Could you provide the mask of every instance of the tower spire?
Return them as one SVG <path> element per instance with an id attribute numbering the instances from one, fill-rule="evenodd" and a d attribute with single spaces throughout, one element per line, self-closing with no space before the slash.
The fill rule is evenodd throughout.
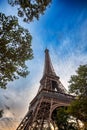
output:
<path id="1" fill-rule="evenodd" d="M 49 75 L 55 75 L 56 77 L 56 74 L 53 67 L 49 53 L 49 51 L 46 47 L 45 52 L 45 62 L 44 69 L 43 76 L 48 74 Z"/>
<path id="2" fill-rule="evenodd" d="M 63 93 L 66 93 L 67 92 L 65 88 L 62 84 L 59 79 L 60 79 L 59 76 L 57 76 L 54 70 L 51 60 L 49 53 L 49 51 L 46 47 L 45 52 L 45 60 L 44 71 L 41 81 L 40 79 L 40 84 L 41 84 L 39 88 L 39 92 L 38 90 L 39 93 L 42 89 L 46 89 L 51 91 L 55 91 Z"/>

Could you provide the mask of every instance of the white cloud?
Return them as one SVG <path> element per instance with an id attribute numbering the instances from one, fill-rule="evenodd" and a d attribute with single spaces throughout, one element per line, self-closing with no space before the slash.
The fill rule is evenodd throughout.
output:
<path id="1" fill-rule="evenodd" d="M 77 70 L 78 66 L 82 64 L 86 64 L 87 62 L 87 56 L 86 55 L 81 53 L 82 54 L 78 53 L 72 54 L 70 57 L 70 55 L 66 57 L 66 56 L 62 58 L 60 57 L 58 57 L 57 52 L 56 53 L 54 49 L 51 49 L 52 54 L 51 57 L 52 57 L 51 60 L 52 58 L 54 68 L 57 74 L 60 78 L 61 81 L 66 88 L 68 88 L 68 84 L 69 86 L 68 82 L 70 79 L 71 75 L 74 75 L 76 70 Z"/>
<path id="2" fill-rule="evenodd" d="M 19 123 L 20 122 L 12 118 L 1 118 L 0 121 L 0 130 L 15 130 L 17 127 Z"/>
<path id="3" fill-rule="evenodd" d="M 8 85 L 7 90 L 1 90 L 0 93 L 0 108 L 3 108 L 5 113 L 4 114 L 5 117 L 10 117 L 14 118 L 19 119 L 23 118 L 28 109 L 29 104 L 32 99 L 33 99 L 37 92 L 39 87 L 39 82 L 42 76 L 44 64 L 44 50 L 46 46 L 47 43 L 44 43 L 44 39 L 41 39 L 41 36 L 36 32 L 39 31 L 35 27 L 37 23 L 33 24 L 33 23 L 28 25 L 20 21 L 21 24 L 25 27 L 30 28 L 30 30 L 33 36 L 33 41 L 32 41 L 34 53 L 35 58 L 31 61 L 28 61 L 27 64 L 31 73 L 30 74 L 26 79 L 22 79 L 21 77 L 18 81 L 13 82 Z M 80 64 L 86 64 L 87 62 L 87 54 L 84 54 L 84 50 L 87 46 L 87 24 L 87 20 L 86 20 L 78 27 L 80 28 L 73 29 L 72 33 L 66 37 L 62 37 L 60 42 L 61 42 L 60 46 L 58 45 L 55 46 L 54 43 L 50 43 L 50 45 L 47 45 L 47 46 L 50 51 L 52 62 L 53 65 L 57 75 L 59 76 L 61 81 L 66 88 L 68 88 L 68 82 L 70 78 L 71 75 L 75 74 L 75 70 L 77 69 Z M 9 13 L 10 11 L 11 13 L 15 12 L 13 8 L 11 9 L 6 7 L 6 11 Z M 80 18 L 77 19 L 80 21 L 83 14 L 81 14 Z M 75 46 L 75 42 L 79 42 L 77 43 L 79 44 L 76 43 L 76 48 L 73 47 L 74 44 Z M 75 41 L 78 37 L 79 39 L 80 40 Z M 6 107 L 7 106 L 11 109 L 7 109 Z M 65 31 L 64 35 L 66 33 Z"/>
<path id="4" fill-rule="evenodd" d="M 2 96 L 4 95 L 8 96 L 8 94 L 10 98 L 9 100 L 3 99 L 1 100 L 5 102 L 3 103 L 7 105 L 10 107 L 10 110 L 5 110 L 5 114 L 4 115 L 9 117 L 10 116 L 18 117 L 19 118 L 23 118 L 24 114 L 27 112 L 29 103 L 33 98 L 36 94 L 38 90 L 39 86 L 39 82 L 42 76 L 44 64 L 44 49 L 43 49 L 45 45 L 44 46 L 43 40 L 42 40 L 36 35 L 34 38 L 33 43 L 33 47 L 35 52 L 35 57 L 31 62 L 27 62 L 28 67 L 29 65 L 29 70 L 31 71 L 30 75 L 25 79 L 20 79 L 16 82 L 11 83 L 10 86 L 7 91 L 6 89 Z M 68 82 L 70 78 L 71 75 L 75 74 L 75 70 L 77 69 L 80 64 L 85 64 L 87 60 L 87 55 L 85 55 L 82 51 L 85 47 L 84 41 L 86 42 L 85 39 L 85 35 L 81 35 L 82 36 L 81 39 L 82 39 L 79 44 L 80 46 L 82 48 L 76 47 L 73 53 L 72 49 L 72 39 L 69 38 L 71 37 L 68 37 L 64 39 L 62 39 L 61 45 L 55 48 L 54 46 L 53 48 L 53 44 L 49 44 L 51 45 L 47 48 L 50 50 L 50 53 L 53 65 L 55 70 L 57 74 L 60 78 L 61 81 L 66 88 L 68 88 Z M 68 55 L 62 55 L 62 54 L 65 49 L 67 54 L 68 52 Z M 80 35 L 82 33 L 82 31 L 80 31 Z M 80 45 L 83 45 L 84 43 L 84 46 L 82 46 Z M 1 104 L 3 104 L 2 102 Z M 22 112 L 22 116 L 21 114 Z"/>
<path id="5" fill-rule="evenodd" d="M 32 79 L 30 77 L 28 78 L 30 78 L 28 82 L 24 87 L 22 86 L 17 92 L 17 88 L 15 89 L 10 87 L 10 88 L 7 89 L 9 90 L 4 90 L 4 91 L 3 95 L 2 93 L 3 99 L 4 104 L 10 107 L 10 110 L 5 109 L 5 107 L 4 105 L 5 113 L 4 115 L 7 117 L 10 117 L 15 118 L 16 116 L 16 120 L 18 117 L 18 119 L 22 119 L 28 110 L 28 106 L 30 102 L 35 96 L 38 90 L 39 86 L 39 82 L 41 78 L 42 74 L 42 72 L 41 72 L 43 68 L 43 63 L 41 63 L 43 59 L 40 62 L 40 58 L 39 60 L 37 60 L 34 62 L 39 61 L 38 65 L 34 66 L 34 65 L 33 63 L 32 66 L 32 70 L 34 74 L 32 76 L 31 74 Z M 59 76 L 61 81 L 66 88 L 67 88 L 68 84 L 68 82 L 70 78 L 71 75 L 75 74 L 75 70 L 77 69 L 80 64 L 85 64 L 86 62 L 87 56 L 81 53 L 82 54 L 78 53 L 77 53 L 67 57 L 66 59 L 66 57 L 62 59 L 60 58 L 62 57 L 58 57 L 58 56 L 54 49 L 50 46 L 50 53 L 53 65 L 57 75 Z M 29 84 L 30 80 L 30 79 L 33 80 Z M 7 100 L 6 97 L 3 96 L 7 96 L 8 98 Z M 33 68 L 33 66 L 34 67 L 34 71 Z M 31 88 L 30 86 L 29 88 L 30 85 L 31 84 Z M 35 67 L 38 66 L 37 68 Z"/>

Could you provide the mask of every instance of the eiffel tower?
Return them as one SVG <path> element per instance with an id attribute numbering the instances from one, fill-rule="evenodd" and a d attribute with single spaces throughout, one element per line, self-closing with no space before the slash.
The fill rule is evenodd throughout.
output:
<path id="1" fill-rule="evenodd" d="M 35 97 L 31 102 L 29 108 L 29 109 L 23 120 L 21 122 L 16 130 L 56 130 L 55 122 L 52 119 L 52 114 L 55 109 L 62 106 L 68 106 L 73 99 L 74 101 L 74 97 L 68 94 L 67 91 L 62 84 L 59 77 L 56 74 L 52 65 L 51 59 L 50 58 L 49 51 L 47 48 L 45 51 L 45 62 L 43 75 L 41 80 L 40 81 L 40 86 L 36 96 Z"/>

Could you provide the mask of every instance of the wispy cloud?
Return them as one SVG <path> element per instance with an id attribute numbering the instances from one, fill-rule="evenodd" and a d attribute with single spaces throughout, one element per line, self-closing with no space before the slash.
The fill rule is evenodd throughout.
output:
<path id="1" fill-rule="evenodd" d="M 86 18 L 87 11 L 85 8 L 79 12 L 78 9 L 76 13 L 72 11 L 73 13 L 69 12 L 72 14 L 68 14 L 66 13 L 70 11 L 69 10 L 62 13 L 61 10 L 64 11 L 64 6 L 59 10 L 57 12 L 58 6 L 57 8 L 55 3 L 55 6 L 53 6 L 51 11 L 52 15 L 50 14 L 48 18 L 44 16 L 44 20 L 43 22 L 43 18 L 38 22 L 34 22 L 30 24 L 29 25 L 24 23 L 20 20 L 20 24 L 25 27 L 29 29 L 33 37 L 32 45 L 34 52 L 34 59 L 30 61 L 26 62 L 29 68 L 30 73 L 28 77 L 26 79 L 20 78 L 20 79 L 8 84 L 8 86 L 6 90 L 4 90 L 0 89 L 0 109 L 4 109 L 4 118 L 2 119 L 1 124 L 6 125 L 7 121 L 7 118 L 15 119 L 16 117 L 16 120 L 21 120 L 24 116 L 27 111 L 28 111 L 28 107 L 30 102 L 35 96 L 38 90 L 40 84 L 39 83 L 43 73 L 44 61 L 44 50 L 47 46 L 50 51 L 50 54 L 54 68 L 56 72 L 64 86 L 68 89 L 68 82 L 70 78 L 71 75 L 75 74 L 75 70 L 77 70 L 78 66 L 82 64 L 86 64 L 87 62 L 87 16 Z M 6 7 L 6 11 L 2 9 L 5 13 L 7 10 L 7 14 L 9 14 L 12 10 L 14 15 L 15 9 L 5 6 Z M 53 11 L 54 7 L 56 8 L 55 15 L 54 15 Z M 11 125 L 11 123 L 9 123 L 9 128 Z M 52 17 L 55 16 L 53 20 Z M 5 123 L 2 123 L 4 121 L 5 119 Z M 52 18 L 52 22 L 49 22 L 51 21 Z M 49 24 L 49 26 L 46 25 Z M 17 124 L 17 123 L 18 122 L 14 123 Z M 59 6 L 61 5 L 56 5 Z M 49 21 L 46 20 L 51 20 Z"/>
<path id="2" fill-rule="evenodd" d="M 10 118 L 4 118 L 0 119 L 0 130 L 15 130 L 17 127 L 19 122 L 17 120 Z"/>

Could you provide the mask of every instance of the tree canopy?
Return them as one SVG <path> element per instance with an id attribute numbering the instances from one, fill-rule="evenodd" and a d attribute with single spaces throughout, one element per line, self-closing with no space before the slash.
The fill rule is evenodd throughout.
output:
<path id="1" fill-rule="evenodd" d="M 18 22 L 18 18 L 15 16 L 9 15 L 11 16 L 6 16 L 3 12 L 1 13 L 0 14 L 0 87 L 2 88 L 6 88 L 6 86 L 9 81 L 14 81 L 12 80 L 17 79 L 20 77 L 18 76 L 26 77 L 26 76 L 28 73 L 27 67 L 25 63 L 27 59 L 28 60 L 30 60 L 34 57 L 33 56 L 31 45 L 32 37 L 27 29 L 24 28 L 20 26 Z M 39 19 L 40 14 L 44 14 L 44 12 L 49 4 L 50 4 L 51 0 L 8 0 L 8 3 L 13 6 L 17 6 L 18 8 L 18 16 L 22 17 L 24 22 L 29 22 L 33 21 L 34 18 Z"/>
<path id="2" fill-rule="evenodd" d="M 51 3 L 51 0 L 8 0 L 8 3 L 13 6 L 17 6 L 18 8 L 18 16 L 23 18 L 23 21 L 27 22 L 31 22 L 34 18 L 39 19 L 40 14 L 44 14 L 44 12 L 49 4 Z"/>
<path id="3" fill-rule="evenodd" d="M 56 109 L 53 113 L 53 117 L 52 117 L 58 127 L 58 130 L 87 130 L 87 64 L 85 65 L 80 65 L 77 71 L 76 70 L 76 75 L 71 76 L 71 78 L 69 82 L 70 83 L 69 87 L 69 91 L 71 94 L 75 94 L 76 95 L 76 99 L 71 102 L 70 106 L 64 107 L 60 107 Z M 80 124 L 82 123 L 82 128 Z"/>
<path id="4" fill-rule="evenodd" d="M 25 65 L 25 61 L 28 60 L 32 59 L 33 56 L 31 47 L 31 43 L 32 37 L 27 29 L 25 29 L 18 24 L 18 20 L 17 17 L 13 16 L 5 16 L 5 14 L 1 13 L 0 14 L 0 87 L 5 88 L 6 88 L 7 82 L 9 81 L 13 81 L 15 79 L 19 78 L 19 76 L 25 77 L 28 73 L 27 66 Z"/>
<path id="5" fill-rule="evenodd" d="M 69 82 L 70 83 L 69 88 L 69 92 L 71 93 L 75 93 L 78 97 L 79 95 L 81 99 L 81 97 L 86 97 L 87 95 L 87 65 L 80 65 L 80 66 L 76 72 L 78 74 L 71 76 L 71 78 Z"/>
<path id="6" fill-rule="evenodd" d="M 76 124 L 76 119 L 71 116 L 68 112 L 66 107 L 60 107 L 56 109 L 55 109 L 53 113 L 52 117 L 56 124 L 58 128 L 58 130 L 78 130 L 77 123 Z"/>
<path id="7" fill-rule="evenodd" d="M 75 93 L 77 97 L 77 99 L 71 103 L 71 106 L 69 108 L 69 112 L 78 119 L 82 121 L 85 127 L 84 130 L 87 130 L 87 64 L 85 65 L 80 65 L 77 71 L 76 70 L 76 75 L 71 76 L 71 78 L 69 82 L 70 83 L 69 88 L 69 92 L 71 93 Z"/>

